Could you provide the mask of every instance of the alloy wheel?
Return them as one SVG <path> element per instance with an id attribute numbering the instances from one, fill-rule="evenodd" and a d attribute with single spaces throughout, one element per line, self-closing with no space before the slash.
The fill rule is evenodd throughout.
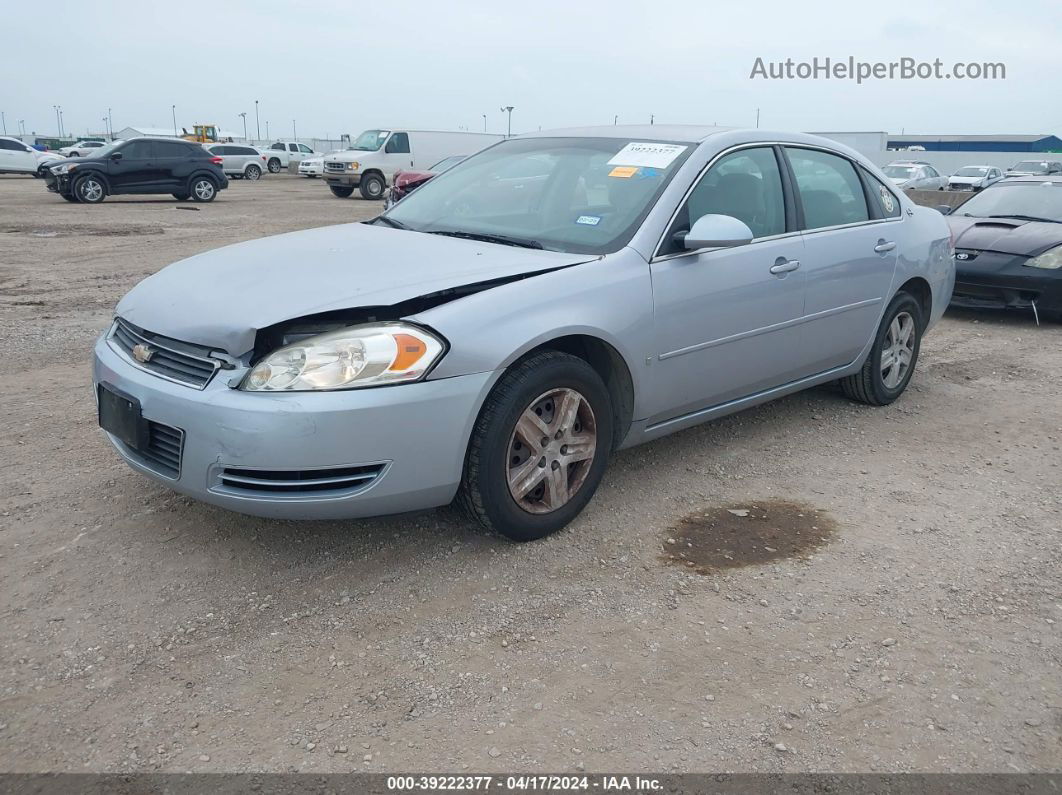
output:
<path id="1" fill-rule="evenodd" d="M 880 365 L 883 384 L 889 389 L 894 389 L 900 385 L 907 374 L 913 358 L 916 338 L 915 319 L 907 312 L 900 312 L 893 319 L 888 328 L 882 347 Z"/>
<path id="2" fill-rule="evenodd" d="M 197 198 L 204 201 L 210 199 L 213 195 L 215 191 L 213 183 L 205 179 L 197 182 L 193 189 Z"/>
<path id="3" fill-rule="evenodd" d="M 589 401 L 577 391 L 569 388 L 555 388 L 537 397 L 520 415 L 509 441 L 506 473 L 510 494 L 521 508 L 530 513 L 541 514 L 555 511 L 571 500 L 583 485 L 594 461 L 597 438 L 595 417 Z"/>
<path id="4" fill-rule="evenodd" d="M 93 203 L 98 201 L 102 198 L 103 192 L 103 186 L 97 181 L 91 178 L 83 181 L 79 186 L 79 193 L 82 200 L 88 203 Z"/>

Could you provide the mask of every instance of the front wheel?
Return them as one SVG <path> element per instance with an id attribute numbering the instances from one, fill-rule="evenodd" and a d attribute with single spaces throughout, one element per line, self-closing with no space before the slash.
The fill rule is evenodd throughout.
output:
<path id="1" fill-rule="evenodd" d="M 79 202 L 90 204 L 102 202 L 106 195 L 106 189 L 104 184 L 101 179 L 93 175 L 89 175 L 80 178 L 75 184 L 73 188 L 73 192 Z"/>
<path id="2" fill-rule="evenodd" d="M 360 191 L 363 198 L 367 200 L 380 200 L 383 196 L 386 186 L 385 182 L 381 176 L 376 174 L 370 174 L 363 177 L 360 182 Z"/>
<path id="3" fill-rule="evenodd" d="M 902 292 L 896 295 L 885 312 L 868 358 L 859 372 L 840 380 L 842 388 L 847 397 L 870 405 L 881 406 L 891 403 L 901 395 L 909 383 L 915 368 L 920 348 L 921 335 L 924 327 L 921 308 L 917 300 L 910 294 Z"/>
<path id="4" fill-rule="evenodd" d="M 262 174 L 261 168 L 254 164 L 248 166 L 243 176 L 252 181 L 256 181 L 259 180 Z"/>
<path id="5" fill-rule="evenodd" d="M 547 351 L 528 358 L 503 375 L 488 397 L 471 434 L 458 501 L 478 523 L 515 541 L 536 540 L 556 532 L 573 520 L 590 501 L 607 467 L 613 435 L 613 415 L 610 395 L 599 374 L 582 359 L 555 351 Z"/>
<path id="6" fill-rule="evenodd" d="M 348 198 L 352 195 L 354 190 L 353 187 L 336 185 L 331 185 L 330 189 L 333 195 L 339 198 Z"/>
<path id="7" fill-rule="evenodd" d="M 277 158 L 271 158 L 267 163 L 267 167 L 269 172 L 274 174 L 280 172 L 281 168 L 281 161 Z"/>
<path id="8" fill-rule="evenodd" d="M 216 196 L 217 187 L 213 180 L 207 177 L 200 177 L 192 180 L 191 187 L 191 198 L 196 202 L 212 202 Z"/>

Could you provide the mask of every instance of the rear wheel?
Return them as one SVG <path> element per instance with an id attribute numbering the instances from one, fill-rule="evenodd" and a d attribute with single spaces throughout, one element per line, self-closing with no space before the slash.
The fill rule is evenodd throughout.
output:
<path id="1" fill-rule="evenodd" d="M 613 414 L 610 396 L 600 376 L 584 360 L 557 351 L 547 351 L 528 358 L 506 373 L 490 393 L 472 431 L 458 502 L 483 526 L 516 541 L 536 540 L 558 531 L 574 519 L 591 499 L 605 472 L 611 447 Z"/>
<path id="2" fill-rule="evenodd" d="M 348 198 L 352 195 L 354 190 L 353 187 L 332 185 L 330 189 L 334 196 L 341 198 Z"/>
<path id="3" fill-rule="evenodd" d="M 381 200 L 386 186 L 382 176 L 372 173 L 362 177 L 360 184 L 360 191 L 363 198 L 367 200 Z"/>
<path id="4" fill-rule="evenodd" d="M 859 372 L 840 380 L 841 387 L 848 398 L 879 407 L 897 400 L 906 388 L 914 372 L 919 352 L 923 323 L 921 307 L 916 299 L 908 293 L 902 292 L 896 295 L 885 312 L 869 356 Z"/>
<path id="5" fill-rule="evenodd" d="M 208 177 L 197 177 L 192 180 L 190 187 L 191 198 L 197 202 L 212 202 L 216 196 L 217 188 L 215 182 Z"/>
<path id="6" fill-rule="evenodd" d="M 282 166 L 280 160 L 277 158 L 272 158 L 268 160 L 267 165 L 268 171 L 275 174 L 280 172 Z"/>
<path id="7" fill-rule="evenodd" d="M 75 195 L 69 194 L 60 194 L 64 200 L 72 203 L 76 203 L 79 201 Z"/>
<path id="8" fill-rule="evenodd" d="M 248 180 L 256 181 L 261 178 L 262 173 L 261 168 L 255 164 L 247 166 L 244 175 Z"/>
<path id="9" fill-rule="evenodd" d="M 100 178 L 90 174 L 79 178 L 73 187 L 73 193 L 79 202 L 90 204 L 102 202 L 106 195 L 106 188 L 103 182 Z"/>

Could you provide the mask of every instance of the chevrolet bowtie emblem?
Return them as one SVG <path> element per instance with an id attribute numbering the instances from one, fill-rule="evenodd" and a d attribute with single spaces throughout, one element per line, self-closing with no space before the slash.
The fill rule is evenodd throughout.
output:
<path id="1" fill-rule="evenodd" d="M 142 363 L 148 363 L 154 355 L 156 350 L 144 344 L 135 344 L 132 349 L 132 354 L 135 359 Z"/>

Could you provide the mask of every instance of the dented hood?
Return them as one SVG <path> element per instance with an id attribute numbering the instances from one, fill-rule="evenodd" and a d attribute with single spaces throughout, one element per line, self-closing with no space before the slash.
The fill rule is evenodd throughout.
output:
<path id="1" fill-rule="evenodd" d="M 119 302 L 116 313 L 136 326 L 174 339 L 221 349 L 236 357 L 252 349 L 257 331 L 283 321 L 332 310 L 390 305 L 450 288 L 559 268 L 592 259 L 591 255 L 535 250 L 355 223 L 284 234 L 223 247 L 174 263 L 142 281 Z"/>

